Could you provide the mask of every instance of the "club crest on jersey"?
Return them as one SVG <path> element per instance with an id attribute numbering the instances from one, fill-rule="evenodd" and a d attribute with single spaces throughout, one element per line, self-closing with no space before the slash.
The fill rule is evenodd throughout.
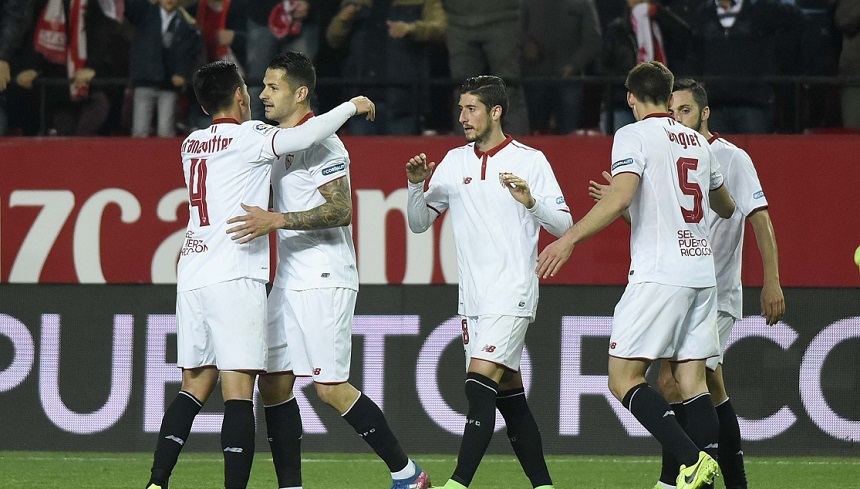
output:
<path id="1" fill-rule="evenodd" d="M 763 190 L 759 190 L 753 194 L 753 199 L 760 199 L 764 197 L 764 195 Z"/>
<path id="2" fill-rule="evenodd" d="M 285 156 L 284 166 L 285 170 L 289 169 L 291 166 L 294 160 L 295 156 L 294 154 L 289 154 Z"/>
<path id="3" fill-rule="evenodd" d="M 472 181 L 472 177 L 464 177 L 463 180 L 463 184 L 468 184 Z"/>
<path id="4" fill-rule="evenodd" d="M 254 124 L 253 129 L 256 131 L 262 134 L 262 135 L 266 135 L 275 129 L 277 129 L 273 126 L 265 123 L 259 123 L 255 125 Z"/>
<path id="5" fill-rule="evenodd" d="M 633 159 L 631 158 L 627 158 L 622 160 L 617 161 L 612 164 L 611 169 L 613 171 L 618 168 L 623 166 L 632 165 L 633 163 Z"/>

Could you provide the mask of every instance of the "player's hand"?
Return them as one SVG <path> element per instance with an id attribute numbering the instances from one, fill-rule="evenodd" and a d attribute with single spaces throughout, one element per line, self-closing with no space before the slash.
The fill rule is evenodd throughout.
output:
<path id="1" fill-rule="evenodd" d="M 611 173 L 604 171 L 603 170 L 602 174 L 607 183 L 606 184 L 602 184 L 592 180 L 589 181 L 589 191 L 588 189 L 589 196 L 593 198 L 596 203 L 608 194 L 611 185 L 612 179 Z"/>
<path id="2" fill-rule="evenodd" d="M 416 184 L 424 181 L 430 176 L 436 165 L 435 161 L 428 164 L 426 154 L 422 153 L 409 159 L 406 165 L 407 176 L 410 182 Z"/>
<path id="3" fill-rule="evenodd" d="M 281 228 L 286 224 L 285 219 L 283 214 L 266 211 L 259 207 L 241 204 L 242 208 L 249 213 L 248 214 L 231 218 L 226 222 L 229 224 L 239 224 L 227 229 L 227 233 L 232 235 L 231 239 L 242 244 L 247 243 L 258 237 L 267 235 L 271 231 Z"/>
<path id="4" fill-rule="evenodd" d="M 20 86 L 26 89 L 32 89 L 34 80 L 38 77 L 38 72 L 32 69 L 28 69 L 21 72 L 16 76 L 16 83 Z"/>
<path id="5" fill-rule="evenodd" d="M 774 325 L 784 316 L 785 310 L 785 305 L 784 296 L 781 288 L 778 283 L 766 283 L 763 286 L 760 300 L 761 302 L 761 315 L 766 318 L 766 323 L 770 326 Z"/>
<path id="6" fill-rule="evenodd" d="M 575 245 L 568 242 L 564 235 L 543 249 L 538 257 L 538 265 L 535 273 L 541 278 L 545 279 L 555 275 L 567 261 L 571 254 Z"/>
<path id="7" fill-rule="evenodd" d="M 357 96 L 350 100 L 356 107 L 356 115 L 367 114 L 366 119 L 371 121 L 375 120 L 375 115 L 376 111 L 375 104 L 368 98 L 364 96 Z"/>
<path id="8" fill-rule="evenodd" d="M 390 20 L 386 22 L 388 29 L 388 33 L 391 38 L 398 39 L 403 38 L 412 32 L 415 25 L 401 21 L 390 21 Z"/>
<path id="9" fill-rule="evenodd" d="M 530 188 L 525 180 L 509 172 L 499 172 L 499 179 L 502 186 L 509 190 L 514 199 L 523 204 L 526 208 L 531 209 L 536 203 L 530 192 Z"/>
<path id="10" fill-rule="evenodd" d="M 11 79 L 11 75 L 10 66 L 8 62 L 4 60 L 0 60 L 0 92 L 4 92 L 8 85 L 8 84 Z"/>
<path id="11" fill-rule="evenodd" d="M 75 87 L 82 88 L 88 86 L 96 74 L 94 70 L 90 68 L 82 68 L 76 71 L 73 76 L 73 83 Z"/>

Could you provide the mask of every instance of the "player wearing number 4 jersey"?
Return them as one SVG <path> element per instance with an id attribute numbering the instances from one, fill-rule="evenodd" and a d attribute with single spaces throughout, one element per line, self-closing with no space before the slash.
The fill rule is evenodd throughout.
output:
<path id="1" fill-rule="evenodd" d="M 301 128 L 279 129 L 250 119 L 250 100 L 246 86 L 234 64 L 220 61 L 199 68 L 193 79 L 195 93 L 203 108 L 214 119 L 211 127 L 191 134 L 182 144 L 182 160 L 189 197 L 189 221 L 179 260 L 177 282 L 177 366 L 182 369 L 182 388 L 165 413 L 161 426 L 148 487 L 165 489 L 179 453 L 189 434 L 194 417 L 213 390 L 220 373 L 225 406 L 221 437 L 225 461 L 225 488 L 244 488 L 247 484 L 254 452 L 254 416 L 251 403 L 255 376 L 266 367 L 266 282 L 269 276 L 269 250 L 265 239 L 243 245 L 232 241 L 226 231 L 228 219 L 240 211 L 242 202 L 266 205 L 271 164 L 280 155 L 306 148 L 328 137 L 356 112 L 373 112 L 373 104 L 365 97 L 357 97 Z"/>
<path id="2" fill-rule="evenodd" d="M 632 226 L 629 283 L 615 310 L 609 348 L 609 386 L 612 393 L 681 464 L 677 488 L 698 488 L 711 483 L 718 470 L 716 460 L 718 421 L 705 381 L 705 360 L 720 354 L 717 330 L 714 263 L 709 239 L 707 206 L 728 219 L 735 207 L 724 184 L 715 158 L 703 136 L 675 122 L 667 112 L 673 83 L 672 73 L 659 62 L 647 62 L 634 67 L 627 76 L 628 102 L 638 122 L 619 129 L 614 138 L 612 153 L 612 182 L 607 194 L 578 223 L 540 253 L 537 272 L 541 277 L 553 276 L 568 259 L 575 245 L 604 228 L 628 209 Z M 685 431 L 676 419 L 668 402 L 645 382 L 645 373 L 651 361 L 668 358 L 686 404 L 689 422 Z"/>

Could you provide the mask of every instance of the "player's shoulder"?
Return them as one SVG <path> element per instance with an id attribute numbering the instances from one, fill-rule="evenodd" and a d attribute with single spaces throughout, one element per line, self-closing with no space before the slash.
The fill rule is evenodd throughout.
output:
<path id="1" fill-rule="evenodd" d="M 279 129 L 277 127 L 259 120 L 250 120 L 242 123 L 240 127 L 243 132 L 254 133 L 258 134 L 262 136 L 268 136 Z"/>

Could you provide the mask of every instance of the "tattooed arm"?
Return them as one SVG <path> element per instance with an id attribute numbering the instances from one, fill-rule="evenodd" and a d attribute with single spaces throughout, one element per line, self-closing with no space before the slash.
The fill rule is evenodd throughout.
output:
<path id="1" fill-rule="evenodd" d="M 266 235 L 270 232 L 277 229 L 306 230 L 330 228 L 349 225 L 352 218 L 352 202 L 348 178 L 342 177 L 317 188 L 327 202 L 306 211 L 281 213 L 269 212 L 258 207 L 242 204 L 243 209 L 249 213 L 229 219 L 227 224 L 239 224 L 228 229 L 227 233 L 232 235 L 232 239 L 242 243 L 246 243 L 260 236 Z"/>
<path id="2" fill-rule="evenodd" d="M 350 225 L 352 217 L 352 201 L 348 179 L 343 177 L 318 187 L 319 191 L 326 200 L 324 204 L 310 210 L 298 212 L 290 212 L 282 214 L 284 223 L 278 227 L 285 229 L 299 230 L 322 229 Z"/>

